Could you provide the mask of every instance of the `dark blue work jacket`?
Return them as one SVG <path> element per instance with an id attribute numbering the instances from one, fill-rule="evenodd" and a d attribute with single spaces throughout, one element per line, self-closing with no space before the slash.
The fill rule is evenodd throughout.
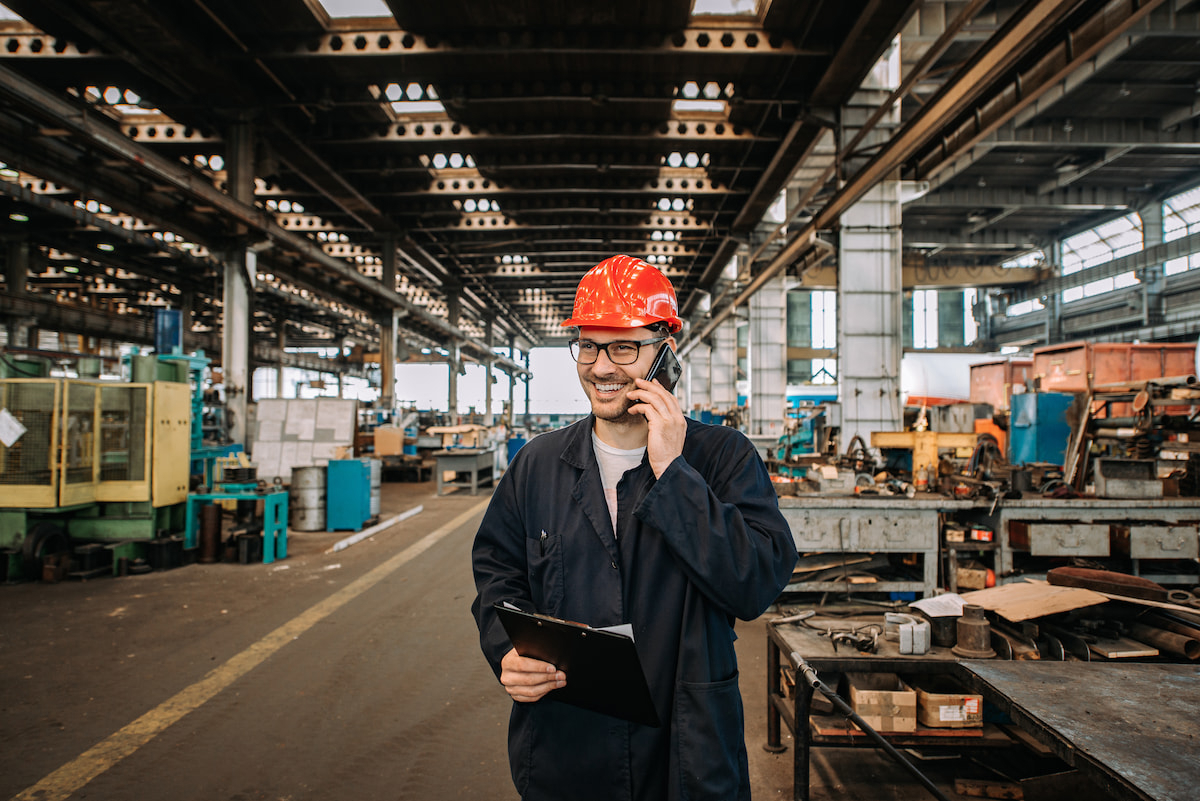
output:
<path id="1" fill-rule="evenodd" d="M 477 594 L 473 607 L 484 653 L 498 676 L 502 657 L 512 648 L 491 606 L 506 600 L 522 608 L 595 626 L 630 623 L 662 728 L 646 727 L 555 701 L 552 693 L 536 703 L 514 703 L 510 720 L 509 753 L 514 783 L 525 801 L 560 799 L 564 801 L 732 801 L 751 797 L 734 640 L 734 618 L 749 620 L 761 615 L 786 585 L 798 555 L 763 462 L 748 439 L 737 430 L 689 421 L 683 452 L 656 481 L 647 458 L 618 482 L 617 537 L 614 533 L 591 440 L 592 416 L 574 425 L 535 437 L 518 452 L 497 487 L 472 547 Z"/>

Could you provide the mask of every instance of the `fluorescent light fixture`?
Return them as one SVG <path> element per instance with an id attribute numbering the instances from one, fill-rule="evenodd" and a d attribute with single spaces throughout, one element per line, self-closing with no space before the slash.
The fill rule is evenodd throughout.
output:
<path id="1" fill-rule="evenodd" d="M 725 101 L 721 100 L 690 100 L 683 99 L 674 101 L 673 106 L 676 112 L 691 112 L 724 113 L 727 109 L 727 105 Z"/>
<path id="2" fill-rule="evenodd" d="M 29 217 L 22 213 L 14 212 L 9 215 L 10 219 L 16 222 L 29 222 Z"/>

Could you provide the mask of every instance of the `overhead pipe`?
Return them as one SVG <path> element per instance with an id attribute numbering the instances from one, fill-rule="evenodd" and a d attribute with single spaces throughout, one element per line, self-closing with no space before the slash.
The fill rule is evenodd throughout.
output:
<path id="1" fill-rule="evenodd" d="M 513 375 L 527 375 L 529 371 L 517 363 L 492 351 L 485 343 L 467 336 L 447 322 L 425 311 L 395 291 L 326 253 L 305 237 L 286 230 L 279 226 L 266 211 L 236 200 L 186 168 L 131 140 L 76 105 L 49 92 L 10 69 L 0 65 L 0 91 L 32 111 L 84 137 L 93 144 L 133 165 L 143 172 L 176 188 L 262 234 L 269 240 L 318 263 L 332 272 L 384 300 L 453 340 L 461 342 Z"/>

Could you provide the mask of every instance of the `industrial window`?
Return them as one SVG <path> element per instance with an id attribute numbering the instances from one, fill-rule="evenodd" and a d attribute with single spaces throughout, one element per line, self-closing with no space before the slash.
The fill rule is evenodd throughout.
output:
<path id="1" fill-rule="evenodd" d="M 1028 268 L 1042 265 L 1045 261 L 1045 254 L 1040 249 L 1024 254 L 1016 259 L 1001 264 L 1002 268 Z M 1035 298 L 1011 305 L 1004 311 L 1007 317 L 1015 317 L 1030 313 L 1045 308 L 1040 300 Z"/>
<path id="2" fill-rule="evenodd" d="M 936 348 L 938 344 L 938 290 L 914 290 L 913 295 L 913 348 Z"/>
<path id="3" fill-rule="evenodd" d="M 1163 204 L 1164 241 L 1170 241 L 1194 234 L 1200 233 L 1200 187 L 1196 187 L 1166 200 Z M 1200 267 L 1200 252 L 1194 252 L 1189 255 L 1167 261 L 1164 265 L 1164 274 L 1171 275 Z"/>
<path id="4" fill-rule="evenodd" d="M 837 292 L 830 290 L 812 292 L 810 297 L 812 347 L 833 349 L 837 348 Z M 837 379 L 837 359 L 813 359 L 811 367 L 811 383 L 820 384 L 835 384 Z"/>
<path id="5" fill-rule="evenodd" d="M 1142 221 L 1138 214 L 1132 213 L 1063 240 L 1062 245 L 1062 274 L 1069 275 L 1144 249 Z M 1064 303 L 1108 292 L 1138 283 L 1134 273 L 1130 271 L 1117 276 L 1104 278 L 1062 291 L 1062 298 Z"/>

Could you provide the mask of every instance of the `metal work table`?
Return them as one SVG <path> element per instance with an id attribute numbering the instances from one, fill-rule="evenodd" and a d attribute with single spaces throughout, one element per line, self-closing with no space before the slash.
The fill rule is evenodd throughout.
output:
<path id="1" fill-rule="evenodd" d="M 986 525 L 995 532 L 996 577 L 1009 576 L 1014 570 L 1014 552 L 1027 552 L 1035 556 L 1072 557 L 1106 557 L 1110 555 L 1110 525 L 1130 526 L 1130 546 L 1135 572 L 1142 575 L 1140 560 L 1196 558 L 1199 546 L 1200 498 L 1180 497 L 1175 498 L 1126 500 L 1089 498 L 1061 499 L 1027 497 L 1019 499 L 1002 499 L 993 510 L 990 503 L 975 505 L 964 515 L 955 515 L 960 520 L 972 520 Z M 1028 526 L 1028 543 L 1014 548 L 1011 526 L 1014 522 Z M 1197 579 L 1196 575 L 1183 577 L 1149 575 L 1153 579 L 1167 583 L 1179 583 Z"/>
<path id="2" fill-rule="evenodd" d="M 795 668 L 786 656 L 795 650 L 820 674 L 866 672 L 890 672 L 910 674 L 938 674 L 953 673 L 958 659 L 949 648 L 935 646 L 925 655 L 901 655 L 896 642 L 879 638 L 879 653 L 866 656 L 847 646 L 835 651 L 830 640 L 809 629 L 786 624 L 780 627 L 768 624 L 767 629 L 767 726 L 768 740 L 763 748 L 773 752 L 783 752 L 780 724 L 782 720 L 793 734 L 793 801 L 809 801 L 810 752 L 815 743 L 810 725 L 813 690 L 797 677 L 790 701 L 784 694 L 781 667 Z M 916 735 L 888 735 L 889 741 L 896 745 L 996 745 L 994 740 L 986 742 L 982 737 L 940 737 L 934 742 Z M 865 737 L 858 737 L 855 744 L 862 746 L 872 745 Z M 828 744 L 850 744 L 848 738 L 844 743 L 835 741 Z M 1010 744 L 1006 736 L 1003 745 Z"/>
<path id="3" fill-rule="evenodd" d="M 918 581 L 886 581 L 860 586 L 862 592 L 915 592 L 924 597 L 933 595 L 938 587 L 938 568 L 940 515 L 945 512 L 973 509 L 977 502 L 932 495 L 911 499 L 901 496 L 804 495 L 780 497 L 779 506 L 790 527 L 798 552 L 919 553 L 922 557 L 922 579 Z M 788 589 L 810 592 L 837 592 L 855 588 L 843 581 L 799 582 Z"/>
<path id="4" fill-rule="evenodd" d="M 270 563 L 287 557 L 288 492 L 281 488 L 261 493 L 254 491 L 218 491 L 189 494 L 186 505 L 186 517 L 184 547 L 190 549 L 198 546 L 198 524 L 199 506 L 218 501 L 263 501 L 262 563 Z"/>
<path id="5" fill-rule="evenodd" d="M 948 674 L 1008 714 L 1015 724 L 1054 751 L 1057 756 L 1118 798 L 1139 801 L 1191 801 L 1200 785 L 1200 763 L 1196 759 L 1196 710 L 1200 708 L 1200 667 L 1186 664 L 1110 662 L 1104 663 L 981 660 L 961 660 L 948 648 L 933 647 L 926 655 L 900 655 L 895 642 L 880 638 L 878 654 L 862 654 L 847 647 L 835 652 L 828 638 L 802 627 L 767 625 L 767 751 L 782 751 L 780 721 L 785 722 L 794 736 L 793 771 L 793 800 L 806 801 L 809 797 L 809 758 L 812 746 L 841 742 L 815 743 L 809 724 L 813 691 L 801 679 L 796 682 L 792 700 L 784 697 L 781 667 L 793 668 L 787 655 L 797 651 L 817 672 L 892 672 L 904 674 Z M 969 747 L 1017 744 L 1010 739 L 950 737 L 932 739 L 890 734 L 886 738 L 896 746 L 917 744 Z M 861 746 L 870 742 L 857 738 Z"/>
<path id="6" fill-rule="evenodd" d="M 482 483 L 491 484 L 494 480 L 495 449 L 473 449 L 463 448 L 436 451 L 432 455 L 436 458 L 437 495 L 444 495 L 443 487 L 456 487 L 469 488 L 471 495 L 476 495 L 478 487 Z M 449 471 L 455 472 L 455 480 L 448 482 L 444 481 L 444 473 Z M 460 479 L 461 475 L 469 475 L 468 479 Z"/>
<path id="7" fill-rule="evenodd" d="M 984 500 L 959 500 L 933 494 L 921 494 L 912 499 L 901 496 L 804 495 L 780 497 L 779 506 L 792 531 L 797 550 L 803 553 L 914 553 L 922 555 L 922 581 L 885 581 L 857 586 L 842 581 L 796 582 L 788 590 L 807 592 L 914 592 L 931 597 L 938 587 L 941 518 L 984 525 L 995 533 L 993 543 L 945 543 L 945 551 L 994 551 L 994 571 L 1001 583 L 1014 572 L 1014 553 L 1056 557 L 1106 557 L 1110 555 L 1110 526 L 1127 526 L 1134 572 L 1162 583 L 1177 584 L 1200 581 L 1200 573 L 1188 575 L 1160 575 L 1152 573 L 1156 561 L 1196 559 L 1200 551 L 1200 498 L 1187 497 L 1129 500 L 1087 498 L 1061 499 L 1028 496 L 1018 499 Z M 1013 523 L 1027 526 L 1028 542 L 1013 543 Z"/>
<path id="8" fill-rule="evenodd" d="M 962 661 L 956 675 L 972 689 L 1005 711 L 1016 723 L 1054 751 L 1058 757 L 1119 798 L 1143 801 L 1191 801 L 1200 791 L 1200 761 L 1196 760 L 1198 743 L 1197 711 L 1200 707 L 1200 666 L 1183 664 L 987 661 Z"/>

